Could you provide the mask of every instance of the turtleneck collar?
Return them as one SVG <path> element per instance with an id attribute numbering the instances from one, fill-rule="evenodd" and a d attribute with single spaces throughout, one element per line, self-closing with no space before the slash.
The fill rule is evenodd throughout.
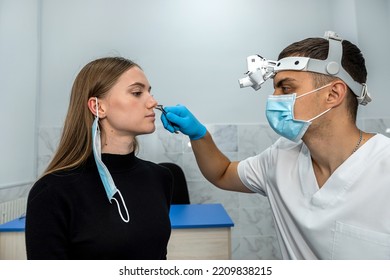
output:
<path id="1" fill-rule="evenodd" d="M 120 172 L 127 171 L 132 168 L 136 165 L 137 159 L 134 152 L 125 155 L 113 154 L 102 154 L 102 160 L 110 172 Z"/>

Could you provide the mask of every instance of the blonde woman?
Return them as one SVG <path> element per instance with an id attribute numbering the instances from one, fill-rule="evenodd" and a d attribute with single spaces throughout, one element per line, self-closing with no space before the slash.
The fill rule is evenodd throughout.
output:
<path id="1" fill-rule="evenodd" d="M 135 154 L 137 147 L 136 135 L 153 133 L 155 129 L 155 109 L 157 102 L 151 94 L 151 86 L 142 69 L 132 61 L 119 57 L 107 57 L 90 62 L 80 71 L 73 85 L 68 112 L 58 148 L 52 160 L 43 175 L 35 184 L 29 193 L 26 223 L 26 242 L 28 259 L 166 259 L 167 245 L 171 232 L 169 214 L 173 180 L 170 171 L 154 163 L 139 159 Z"/>

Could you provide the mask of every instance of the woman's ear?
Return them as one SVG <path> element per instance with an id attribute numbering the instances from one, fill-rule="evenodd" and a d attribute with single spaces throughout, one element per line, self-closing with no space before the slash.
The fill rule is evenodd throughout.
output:
<path id="1" fill-rule="evenodd" d="M 332 82 L 331 88 L 327 96 L 327 101 L 328 103 L 333 105 L 333 107 L 340 105 L 342 103 L 346 96 L 348 91 L 348 87 L 344 82 L 340 80 L 335 80 L 337 81 Z"/>
<path id="2" fill-rule="evenodd" d="M 98 116 L 100 118 L 104 117 L 104 111 L 101 105 L 102 102 L 96 97 L 90 97 L 88 100 L 88 107 L 91 112 L 94 116 Z"/>

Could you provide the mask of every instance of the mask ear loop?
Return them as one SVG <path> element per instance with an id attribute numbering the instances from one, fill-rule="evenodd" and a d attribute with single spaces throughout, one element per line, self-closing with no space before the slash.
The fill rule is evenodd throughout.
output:
<path id="1" fill-rule="evenodd" d="M 95 107 L 96 113 L 95 117 L 98 118 L 99 118 L 98 107 L 98 99 L 99 98 L 95 97 Z"/>
<path id="2" fill-rule="evenodd" d="M 115 201 L 117 205 L 118 211 L 122 220 L 126 223 L 128 223 L 130 219 L 129 213 L 127 207 L 127 206 L 119 189 L 117 189 L 117 191 L 120 197 L 123 204 L 123 206 L 126 212 L 127 219 L 124 218 L 118 201 L 116 198 L 112 197 L 111 201 L 110 199 L 110 204 L 112 199 L 113 200 Z M 96 103 L 96 114 L 95 118 L 99 119 L 98 106 L 98 99 L 99 98 L 95 97 Z M 99 125 L 97 125 L 97 129 L 100 130 Z M 107 171 L 108 173 L 108 170 Z"/>
<path id="3" fill-rule="evenodd" d="M 327 87 L 331 85 L 333 83 L 329 83 L 327 84 L 322 86 L 318 88 L 313 90 L 301 95 L 296 97 L 296 99 L 298 99 L 305 96 L 320 90 Z"/>
<path id="4" fill-rule="evenodd" d="M 316 116 L 308 120 L 307 121 L 307 122 L 311 122 L 316 119 L 320 117 L 331 110 L 333 108 L 330 108 L 328 109 Z"/>
<path id="5" fill-rule="evenodd" d="M 295 98 L 297 99 L 305 96 L 314 92 L 318 91 L 331 85 L 333 83 L 329 83 L 316 89 L 301 95 Z M 333 108 L 330 108 L 328 109 L 316 116 L 308 120 L 307 121 L 307 122 L 311 122 L 316 119 L 320 117 L 331 110 Z"/>
<path id="6" fill-rule="evenodd" d="M 117 199 L 113 197 L 112 200 L 114 200 L 116 202 L 118 209 L 119 215 L 120 213 L 121 218 L 124 222 L 128 223 L 130 219 L 127 207 L 122 195 L 120 191 L 121 190 L 117 190 L 118 193 L 120 197 L 123 204 L 123 206 L 126 212 L 127 219 L 124 218 L 122 214 L 122 211 L 121 211 L 119 203 Z"/>

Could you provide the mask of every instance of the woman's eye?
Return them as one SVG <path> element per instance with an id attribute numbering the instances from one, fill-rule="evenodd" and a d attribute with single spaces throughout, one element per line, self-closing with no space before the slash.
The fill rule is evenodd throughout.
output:
<path id="1" fill-rule="evenodd" d="M 135 92 L 132 92 L 132 94 L 136 97 L 138 97 L 142 95 L 142 92 L 137 92 L 139 91 Z"/>

